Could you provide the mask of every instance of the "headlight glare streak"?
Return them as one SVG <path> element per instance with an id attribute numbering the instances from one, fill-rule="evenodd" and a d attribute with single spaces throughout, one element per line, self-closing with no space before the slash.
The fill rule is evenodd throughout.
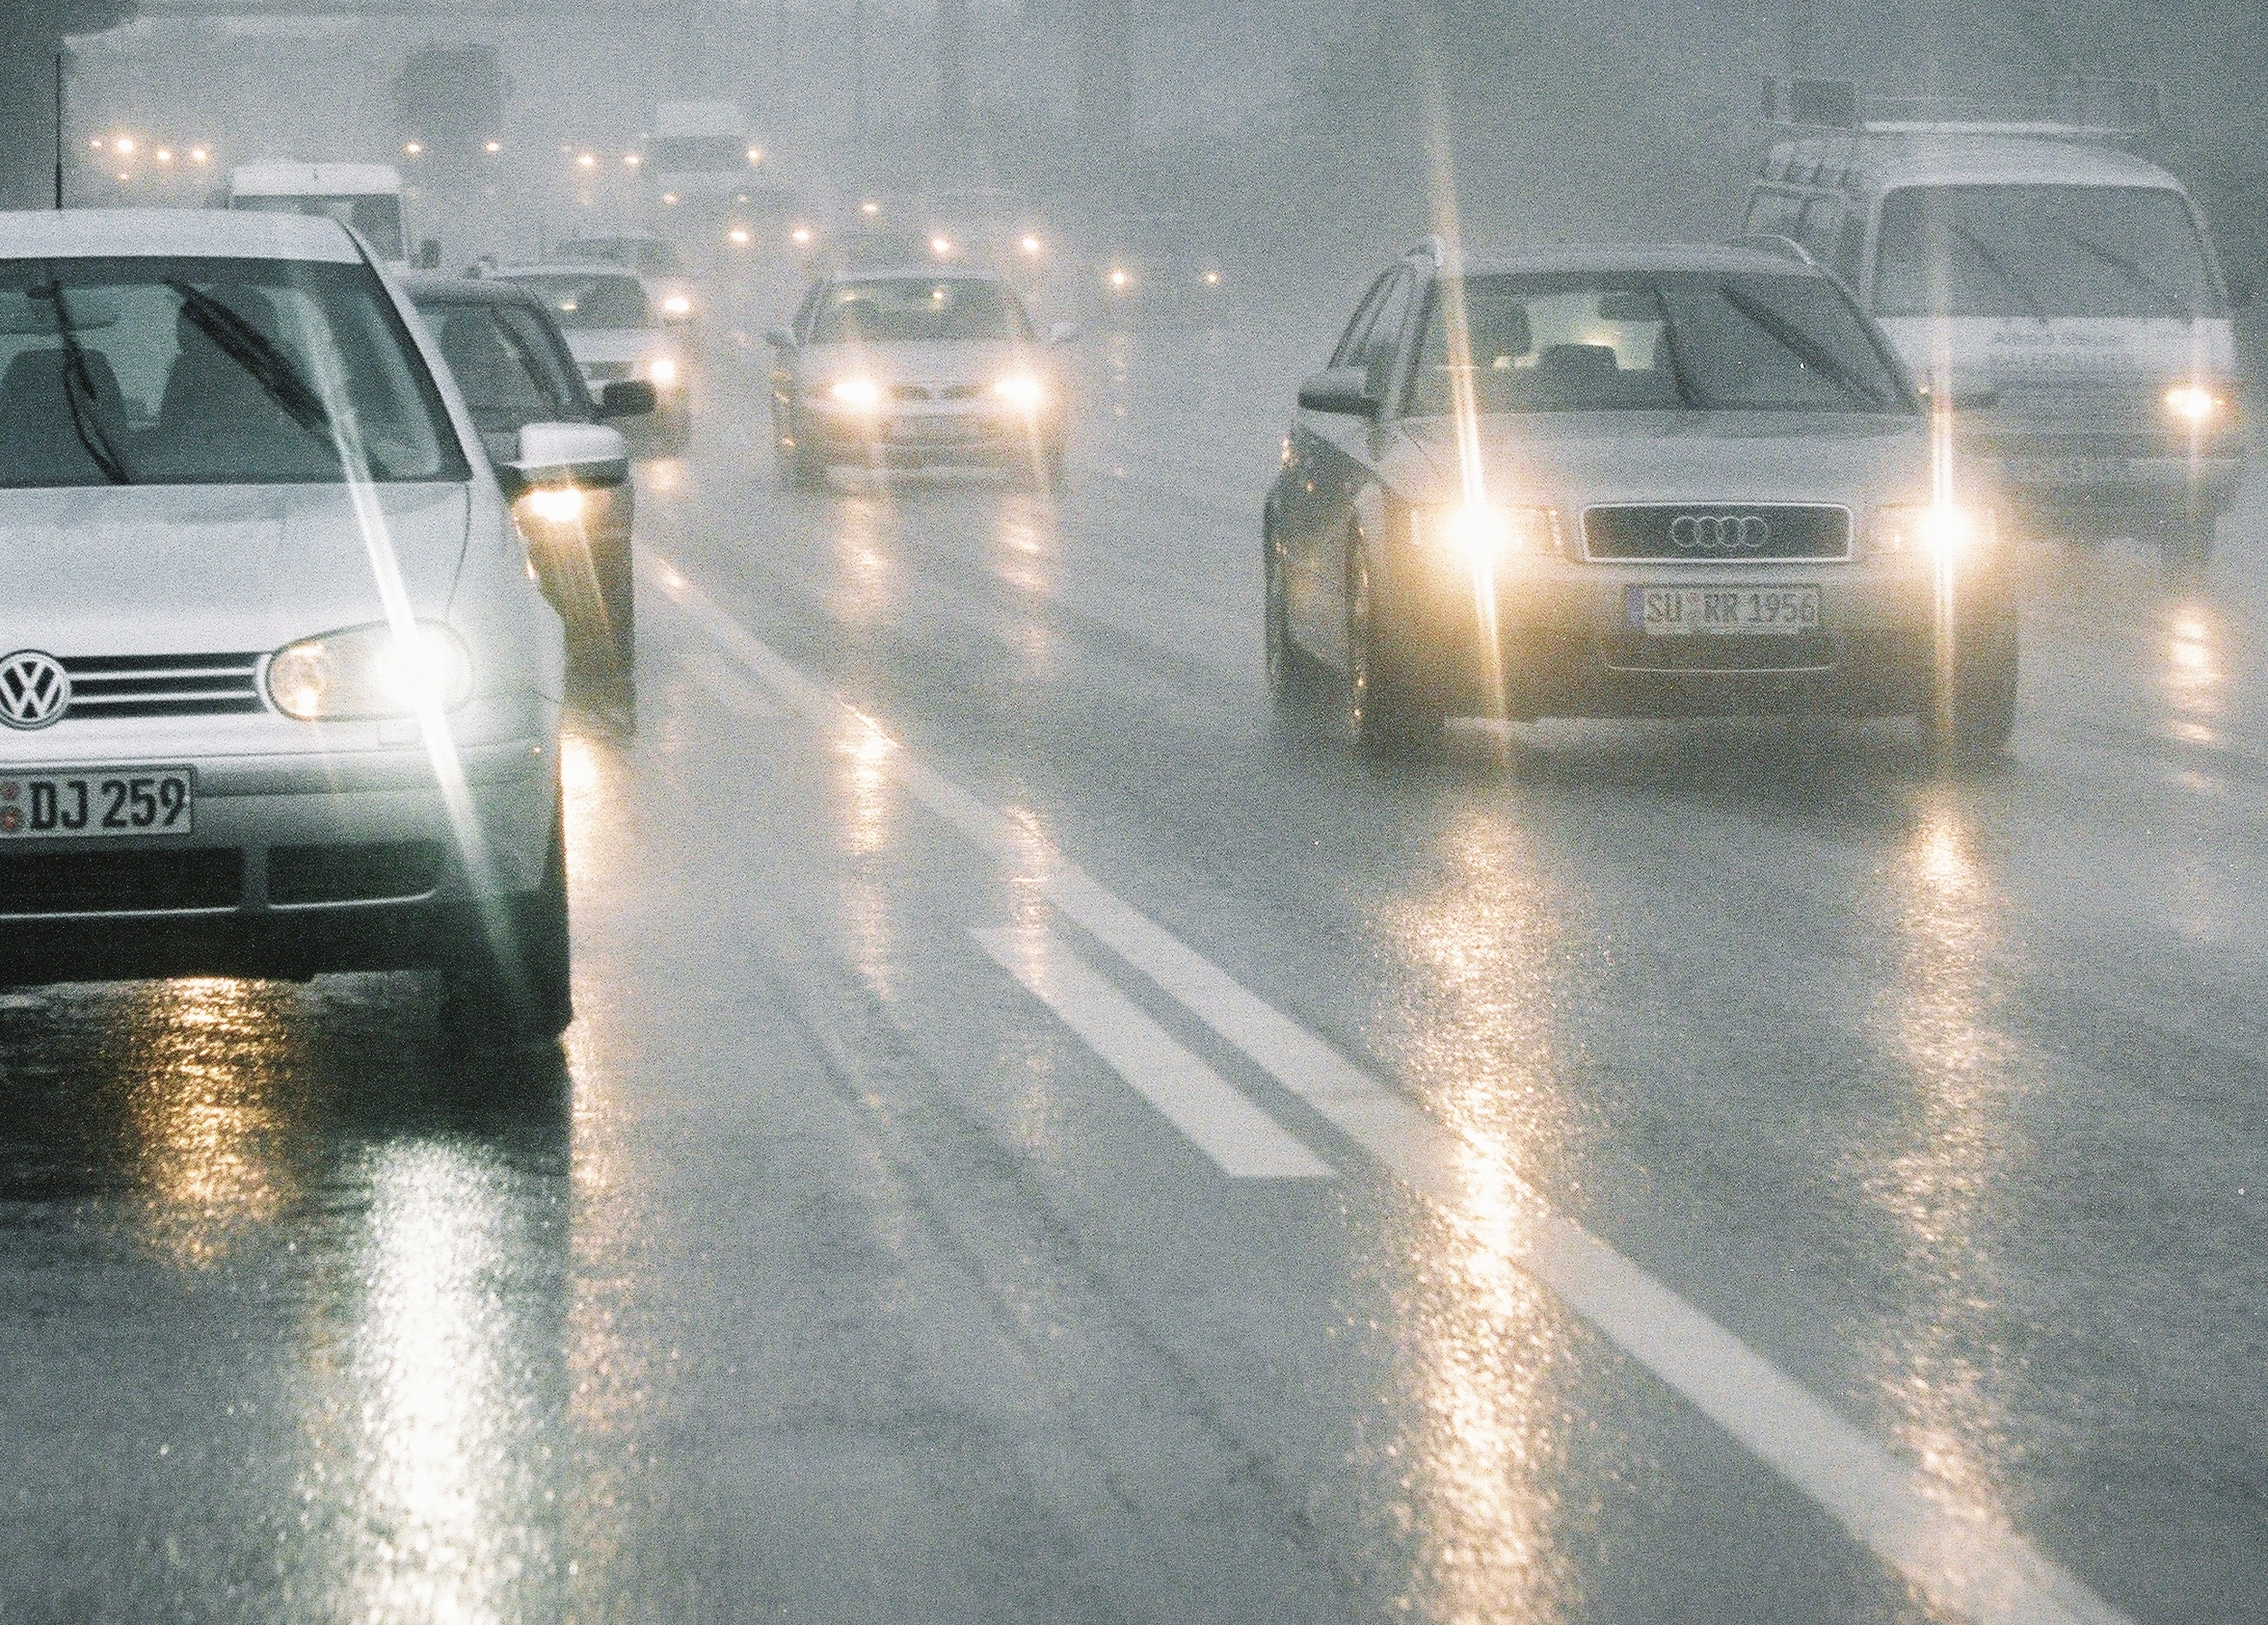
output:
<path id="1" fill-rule="evenodd" d="M 1906 553 L 1949 560 L 1963 557 L 1993 534 L 1994 519 L 1991 511 L 1939 503 L 1921 503 L 1881 507 L 1877 514 L 1870 540 L 1870 549 L 1877 553 Z"/>
<path id="2" fill-rule="evenodd" d="M 542 486 L 529 491 L 524 499 L 529 513 L 536 519 L 549 524 L 573 524 L 581 520 L 584 516 L 587 500 L 583 492 L 575 486 Z"/>
<path id="3" fill-rule="evenodd" d="M 1520 554 L 1542 554 L 1558 550 L 1556 515 L 1551 509 L 1538 506 L 1507 506 L 1490 503 L 1456 503 L 1414 508 L 1411 514 L 1411 538 L 1420 546 L 1478 562 Z"/>
<path id="4" fill-rule="evenodd" d="M 854 412 L 869 413 L 877 409 L 881 400 L 881 389 L 873 379 L 859 374 L 838 380 L 829 390 L 830 397 L 838 405 Z"/>
<path id="5" fill-rule="evenodd" d="M 412 716 L 430 705 L 448 711 L 466 704 L 473 690 L 473 659 L 462 639 L 444 625 L 420 622 L 414 642 L 402 643 L 387 624 L 357 627 L 296 642 L 276 653 L 269 661 L 266 680 L 269 696 L 280 710 L 299 720 L 343 720 Z"/>
<path id="6" fill-rule="evenodd" d="M 1004 405 L 1027 413 L 1037 411 L 1045 403 L 1046 391 L 1039 378 L 1027 373 L 1012 373 L 1000 378 L 994 386 L 995 394 Z"/>

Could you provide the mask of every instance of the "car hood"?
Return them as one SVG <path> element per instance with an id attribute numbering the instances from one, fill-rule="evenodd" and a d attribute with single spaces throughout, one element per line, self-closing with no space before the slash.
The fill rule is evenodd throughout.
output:
<path id="1" fill-rule="evenodd" d="M 1033 350 L 1008 342 L 971 342 L 829 344 L 813 346 L 803 353 L 804 370 L 820 379 L 858 371 L 879 380 L 944 384 L 990 382 L 1012 364 L 1030 369 L 1041 364 Z"/>
<path id="2" fill-rule="evenodd" d="M 1920 418 L 1828 414 L 1616 412 L 1524 414 L 1484 418 L 1480 439 L 1486 486 L 1492 495 L 1508 500 L 1532 499 L 1570 509 L 1597 502 L 1741 501 L 1844 503 L 1929 490 L 1928 430 Z M 1403 427 L 1403 440 L 1380 461 L 1390 482 L 1415 500 L 1454 496 L 1461 487 L 1455 436 L 1449 418 L 1417 420 Z"/>
<path id="3" fill-rule="evenodd" d="M 0 577 L 10 584 L 0 611 L 0 646 L 40 649 L 58 656 L 266 651 L 309 635 L 383 618 L 365 541 L 347 487 L 164 487 L 0 491 Z M 417 615 L 444 617 L 467 544 L 468 496 L 461 484 L 375 487 L 388 541 Z"/>

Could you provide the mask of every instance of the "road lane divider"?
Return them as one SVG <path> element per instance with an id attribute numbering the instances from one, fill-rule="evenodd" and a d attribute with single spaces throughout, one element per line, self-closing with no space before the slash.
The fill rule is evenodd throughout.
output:
<path id="1" fill-rule="evenodd" d="M 1585 1320 L 1826 1510 L 1934 1606 L 1984 1625 L 2133 1625 L 2082 1583 L 2038 1551 L 2000 1517 L 1908 1464 L 1629 1259 L 1554 1210 L 1484 1147 L 1450 1129 L 1093 879 L 1028 824 L 981 801 L 922 763 L 874 722 L 770 650 L 668 563 L 642 553 L 660 591 L 789 709 L 846 744 L 882 760 L 904 790 L 1155 984 L 1456 1223 L 1503 1222 L 1508 1197 L 1526 1245 L 1519 1262 Z"/>
<path id="2" fill-rule="evenodd" d="M 1119 1076 L 1230 1177 L 1243 1179 L 1312 1179 L 1332 1177 L 1334 1170 L 1171 1035 L 1165 1028 L 1086 964 L 1053 933 L 1017 928 L 977 929 L 970 934 L 1011 976 L 1050 1009 Z"/>

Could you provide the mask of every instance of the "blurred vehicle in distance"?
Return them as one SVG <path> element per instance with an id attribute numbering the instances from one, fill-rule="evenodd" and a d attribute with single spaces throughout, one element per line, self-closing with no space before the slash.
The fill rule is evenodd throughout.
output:
<path id="1" fill-rule="evenodd" d="M 37 982 L 190 974 L 306 977 L 324 972 L 438 967 L 447 1021 L 465 1036 L 549 1041 L 570 1020 L 570 952 L 558 749 L 565 655 L 559 621 L 531 582 L 507 498 L 526 483 L 558 490 L 619 476 L 620 437 L 587 422 L 528 423 L 519 463 L 494 467 L 412 308 L 336 221 L 175 210 L 0 214 L 0 568 L 8 575 L 11 653 L 0 661 L 0 919 L 13 948 L 0 978 Z"/>
<path id="2" fill-rule="evenodd" d="M 227 206 L 232 210 L 321 216 L 340 221 L 363 237 L 382 260 L 403 267 L 413 262 L 411 236 L 404 207 L 402 179 L 398 169 L 387 164 L 265 162 L 238 166 L 231 171 Z M 428 267 L 439 264 L 439 244 L 429 240 L 418 245 L 414 263 Z"/>
<path id="3" fill-rule="evenodd" d="M 639 440 L 641 450 L 667 455 L 682 448 L 689 437 L 691 422 L 691 359 L 680 331 L 664 323 L 650 300 L 641 278 L 616 265 L 542 264 L 485 267 L 483 276 L 522 286 L 539 301 L 563 334 L 586 386 L 596 393 L 614 382 L 640 381 L 652 386 L 656 399 L 653 414 Z"/>
<path id="4" fill-rule="evenodd" d="M 502 132 L 508 82 L 501 68 L 499 48 L 492 43 L 426 47 L 409 57 L 391 84 L 398 138 L 419 172 L 443 182 L 455 182 L 485 167 L 494 154 L 490 145 Z"/>
<path id="5" fill-rule="evenodd" d="M 555 244 L 551 256 L 564 263 L 618 266 L 638 276 L 646 287 L 651 305 L 663 322 L 689 323 L 701 312 L 696 283 L 676 245 L 653 232 L 622 232 L 603 235 L 579 235 Z"/>
<path id="6" fill-rule="evenodd" d="M 771 377 L 774 452 L 788 482 L 800 490 L 820 488 L 832 467 L 987 467 L 1054 487 L 1064 478 L 1067 410 L 1064 380 L 1050 352 L 1075 333 L 1063 326 L 1041 340 L 1016 293 L 1002 279 L 987 273 L 916 266 L 893 271 L 840 274 L 813 285 L 788 328 L 766 334 L 775 354 Z"/>
<path id="7" fill-rule="evenodd" d="M 619 422 L 651 413 L 655 401 L 652 385 L 641 380 L 607 383 L 595 401 L 570 350 L 541 300 L 518 283 L 412 272 L 403 279 L 405 288 L 453 378 L 493 462 L 505 466 L 520 461 L 521 434 L 530 424 Z M 543 590 L 566 625 L 572 675 L 579 690 L 626 705 L 634 698 L 634 579 L 631 562 L 635 493 L 626 474 L 617 482 L 530 489 L 514 500 L 513 512 Z"/>
<path id="8" fill-rule="evenodd" d="M 1336 695 L 1338 721 L 1368 753 L 1406 753 L 1436 737 L 1446 717 L 1669 717 L 1802 713 L 1913 717 L 1960 760 L 1998 753 L 2013 728 L 2018 670 L 2015 593 L 1983 490 L 1953 503 L 1933 486 L 1930 420 L 1889 344 L 1829 275 L 1771 253 L 1707 248 L 1566 250 L 1494 263 L 1452 263 L 1436 240 L 1383 272 L 1358 306 L 1322 372 L 1302 384 L 1280 471 L 1263 509 L 1264 646 L 1271 694 L 1288 716 Z"/>
<path id="9" fill-rule="evenodd" d="M 1748 192 L 1743 238 L 1774 241 L 1841 277 L 1954 418 L 1965 468 L 2003 487 L 2011 523 L 2052 534 L 2139 538 L 2193 562 L 2205 559 L 2242 476 L 2242 442 L 2230 306 L 2252 298 L 2249 278 L 2230 296 L 2201 212 L 2175 176 L 2122 148 L 2156 124 L 2155 90 L 2130 82 L 2074 82 L 2038 107 L 1952 106 L 1936 98 L 1886 102 L 1870 118 L 1848 82 L 1796 80 L 1767 84 L 1777 133 Z"/>

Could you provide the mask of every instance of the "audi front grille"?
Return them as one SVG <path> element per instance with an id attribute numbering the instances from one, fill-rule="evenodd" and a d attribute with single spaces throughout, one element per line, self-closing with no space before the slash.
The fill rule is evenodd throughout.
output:
<path id="1" fill-rule="evenodd" d="M 1852 556 L 1853 529 L 1851 511 L 1841 506 L 1726 503 L 1688 503 L 1590 507 L 1582 515 L 1586 557 L 1598 562 L 1640 561 L 1718 564 L 1781 560 L 1844 560 Z"/>
<path id="2" fill-rule="evenodd" d="M 256 713 L 265 709 L 257 685 L 258 653 L 202 655 L 68 657 L 62 662 L 70 678 L 69 716 L 74 720 L 222 715 Z"/>

